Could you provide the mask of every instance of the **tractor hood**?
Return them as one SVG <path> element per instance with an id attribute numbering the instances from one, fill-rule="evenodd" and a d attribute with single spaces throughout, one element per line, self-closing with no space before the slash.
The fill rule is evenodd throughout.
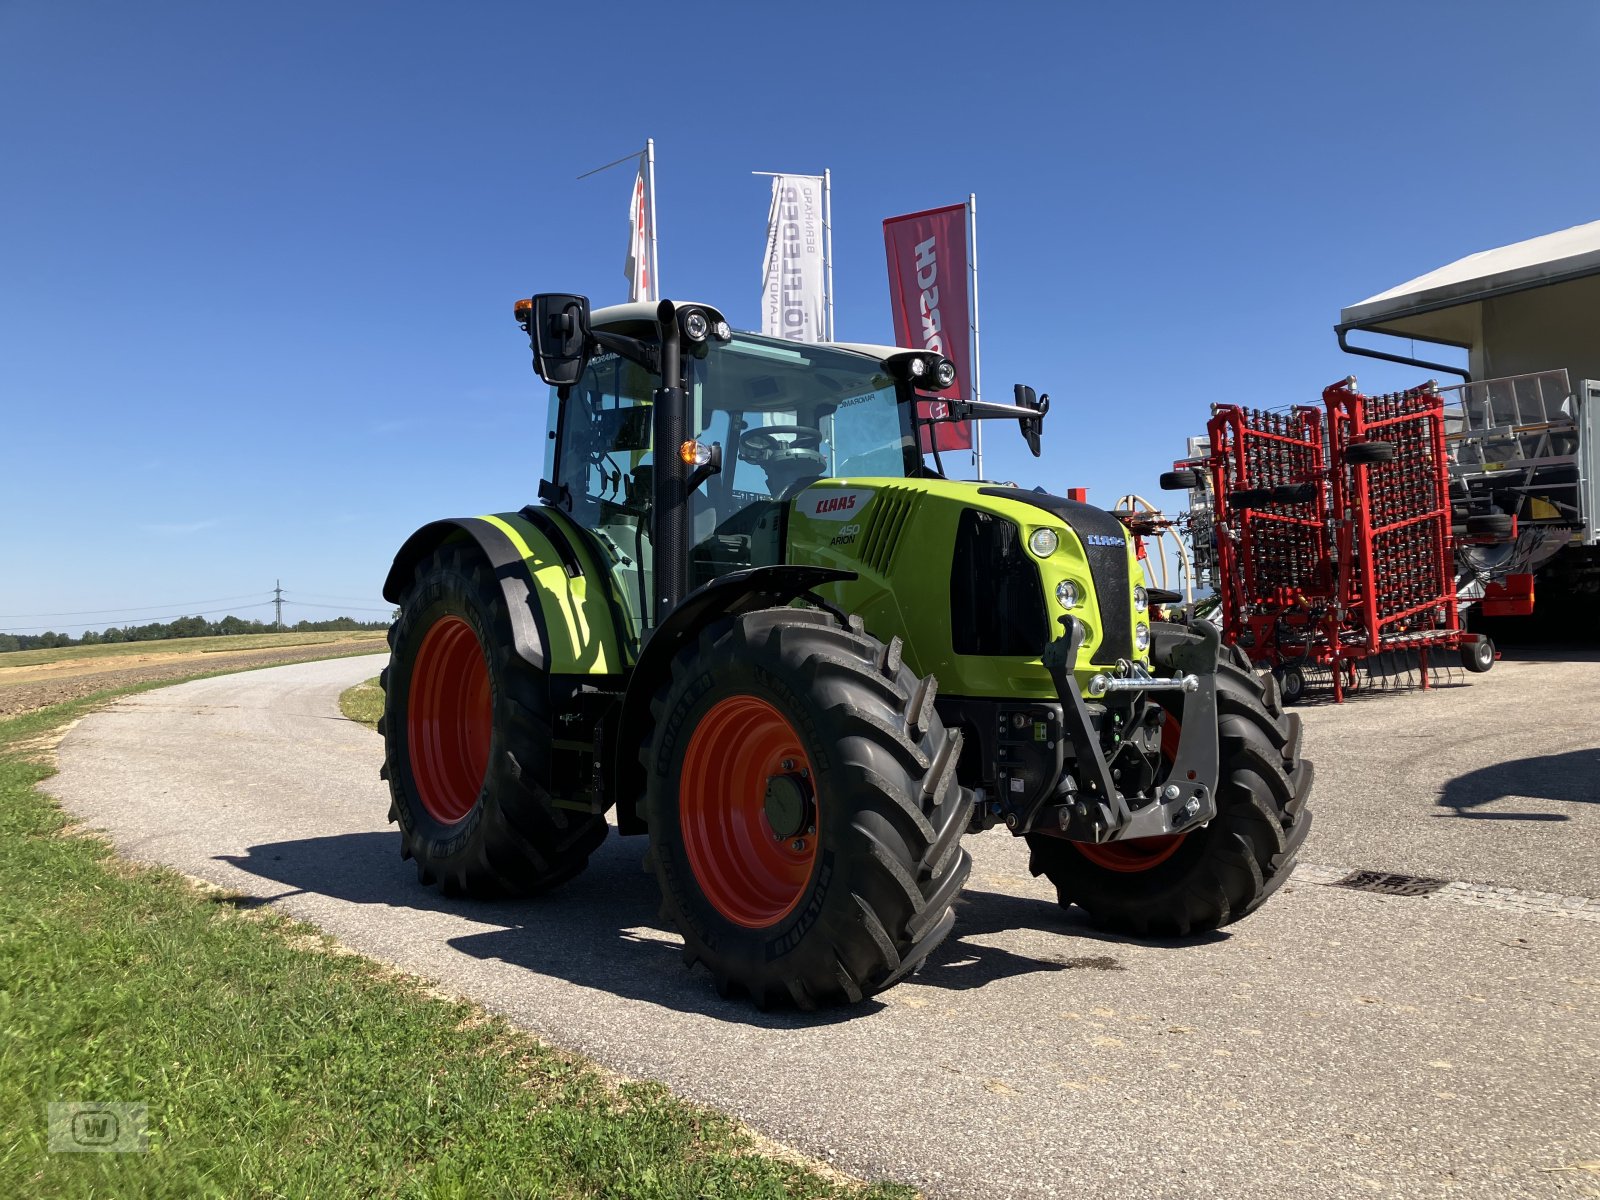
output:
<path id="1" fill-rule="evenodd" d="M 1146 660 L 1137 627 L 1149 619 L 1135 607 L 1145 581 L 1124 525 L 1105 510 L 1045 493 L 948 480 L 850 477 L 820 481 L 801 491 L 791 503 L 787 539 L 788 561 L 853 571 L 857 579 L 830 586 L 844 608 L 861 616 L 877 637 L 901 636 L 916 670 L 937 675 L 951 694 L 1053 698 L 1055 693 L 1040 659 L 1048 643 L 1060 635 L 1059 617 L 1071 613 L 1087 631 L 1079 669 L 1086 681 L 1092 664 L 1113 665 L 1120 659 Z"/>

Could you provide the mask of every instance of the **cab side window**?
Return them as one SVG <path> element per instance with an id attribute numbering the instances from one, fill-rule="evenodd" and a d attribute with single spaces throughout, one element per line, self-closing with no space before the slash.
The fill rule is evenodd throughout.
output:
<path id="1" fill-rule="evenodd" d="M 652 564 L 650 519 L 654 464 L 651 442 L 653 379 L 644 368 L 615 354 L 603 354 L 592 360 L 562 406 L 552 393 L 547 472 L 554 486 L 554 505 L 591 533 L 611 565 L 613 588 L 632 626 L 634 638 L 642 637 L 650 610 Z"/>

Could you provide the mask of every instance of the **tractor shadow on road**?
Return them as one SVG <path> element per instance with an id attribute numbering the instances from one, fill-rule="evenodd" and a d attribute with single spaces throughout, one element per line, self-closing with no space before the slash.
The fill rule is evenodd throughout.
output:
<path id="1" fill-rule="evenodd" d="M 1436 804 L 1450 812 L 1436 815 L 1482 820 L 1563 822 L 1572 817 L 1560 812 L 1483 811 L 1502 800 L 1542 800 L 1569 803 L 1600 803 L 1600 749 L 1586 749 L 1493 764 L 1454 778 L 1444 785 Z"/>
<path id="2" fill-rule="evenodd" d="M 447 897 L 417 882 L 412 864 L 397 858 L 398 835 L 386 830 L 265 843 L 219 859 L 262 880 L 288 886 L 289 890 L 228 897 L 221 902 L 249 909 L 301 895 L 319 895 L 351 903 L 450 915 L 493 929 L 440 938 L 449 949 L 626 998 L 735 1023 L 777 1029 L 820 1026 L 870 1015 L 890 1006 L 875 998 L 847 1008 L 808 1013 L 791 1010 L 760 1011 L 743 998 L 719 998 L 705 970 L 683 968 L 680 937 L 660 917 L 657 884 L 640 866 L 644 843 L 610 837 L 592 857 L 588 870 L 551 894 L 520 902 L 483 902 Z M 913 977 L 918 985 L 966 991 L 1025 974 L 1074 970 L 1119 971 L 1126 969 L 1106 945 L 1089 954 L 1074 953 L 1077 938 L 1112 944 L 1131 941 L 1095 930 L 1081 915 L 1045 900 L 971 889 L 957 899 L 955 930 Z M 990 936 L 1020 930 L 1060 934 L 1059 944 L 1030 954 L 989 944 Z M 1216 934 L 1171 945 L 1190 946 L 1227 937 Z"/>

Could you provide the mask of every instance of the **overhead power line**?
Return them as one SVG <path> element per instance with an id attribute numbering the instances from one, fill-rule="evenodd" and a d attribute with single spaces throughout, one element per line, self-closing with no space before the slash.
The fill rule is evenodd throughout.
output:
<path id="1" fill-rule="evenodd" d="M 355 607 L 348 605 L 340 605 L 318 604 L 286 598 L 283 603 L 292 606 L 308 607 L 348 612 L 375 612 L 386 613 L 393 612 L 392 608 Z"/>
<path id="2" fill-rule="evenodd" d="M 134 613 L 154 609 L 167 609 L 247 599 L 260 595 L 259 590 L 234 596 L 164 603 L 155 605 L 123 606 L 101 610 L 81 610 L 57 612 L 14 614 L 0 614 L 0 619 L 24 619 L 38 617 L 48 618 L 72 615 L 89 615 Z"/>
<path id="3" fill-rule="evenodd" d="M 285 595 L 289 598 L 289 602 L 295 602 L 292 598 L 297 595 L 309 596 L 318 601 L 324 601 L 329 600 L 356 603 L 370 603 L 374 596 L 355 597 L 312 593 L 299 593 L 285 588 Z"/>
<path id="4" fill-rule="evenodd" d="M 117 627 L 160 623 L 189 617 L 231 615 L 238 611 L 272 606 L 272 600 L 256 603 L 231 606 L 227 608 L 196 612 L 192 611 L 174 614 L 167 616 L 141 617 L 126 621 L 72 623 L 60 625 L 62 630 L 78 628 L 105 627 Z M 23 634 L 23 629 L 7 629 L 0 632 Z"/>

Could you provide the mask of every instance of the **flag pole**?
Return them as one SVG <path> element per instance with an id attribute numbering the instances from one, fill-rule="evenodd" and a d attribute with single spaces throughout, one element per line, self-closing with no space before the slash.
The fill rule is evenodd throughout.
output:
<path id="1" fill-rule="evenodd" d="M 657 244 L 657 224 L 655 182 L 655 162 L 653 138 L 649 138 L 646 147 L 648 182 L 649 212 L 649 237 L 651 294 L 646 296 L 647 300 L 659 301 L 661 297 Z"/>
<path id="2" fill-rule="evenodd" d="M 831 179 L 831 169 L 825 168 L 823 193 L 824 263 L 825 274 L 826 334 L 825 340 L 831 342 L 835 340 L 833 276 L 832 271 Z"/>
<path id="3" fill-rule="evenodd" d="M 976 401 L 981 400 L 981 390 L 978 283 L 978 258 L 975 193 L 969 193 L 968 207 L 969 223 L 969 254 L 972 298 L 971 303 L 971 324 L 970 333 L 972 360 L 972 379 L 971 398 Z M 977 478 L 983 480 L 982 421 L 973 421 L 974 466 Z"/>

